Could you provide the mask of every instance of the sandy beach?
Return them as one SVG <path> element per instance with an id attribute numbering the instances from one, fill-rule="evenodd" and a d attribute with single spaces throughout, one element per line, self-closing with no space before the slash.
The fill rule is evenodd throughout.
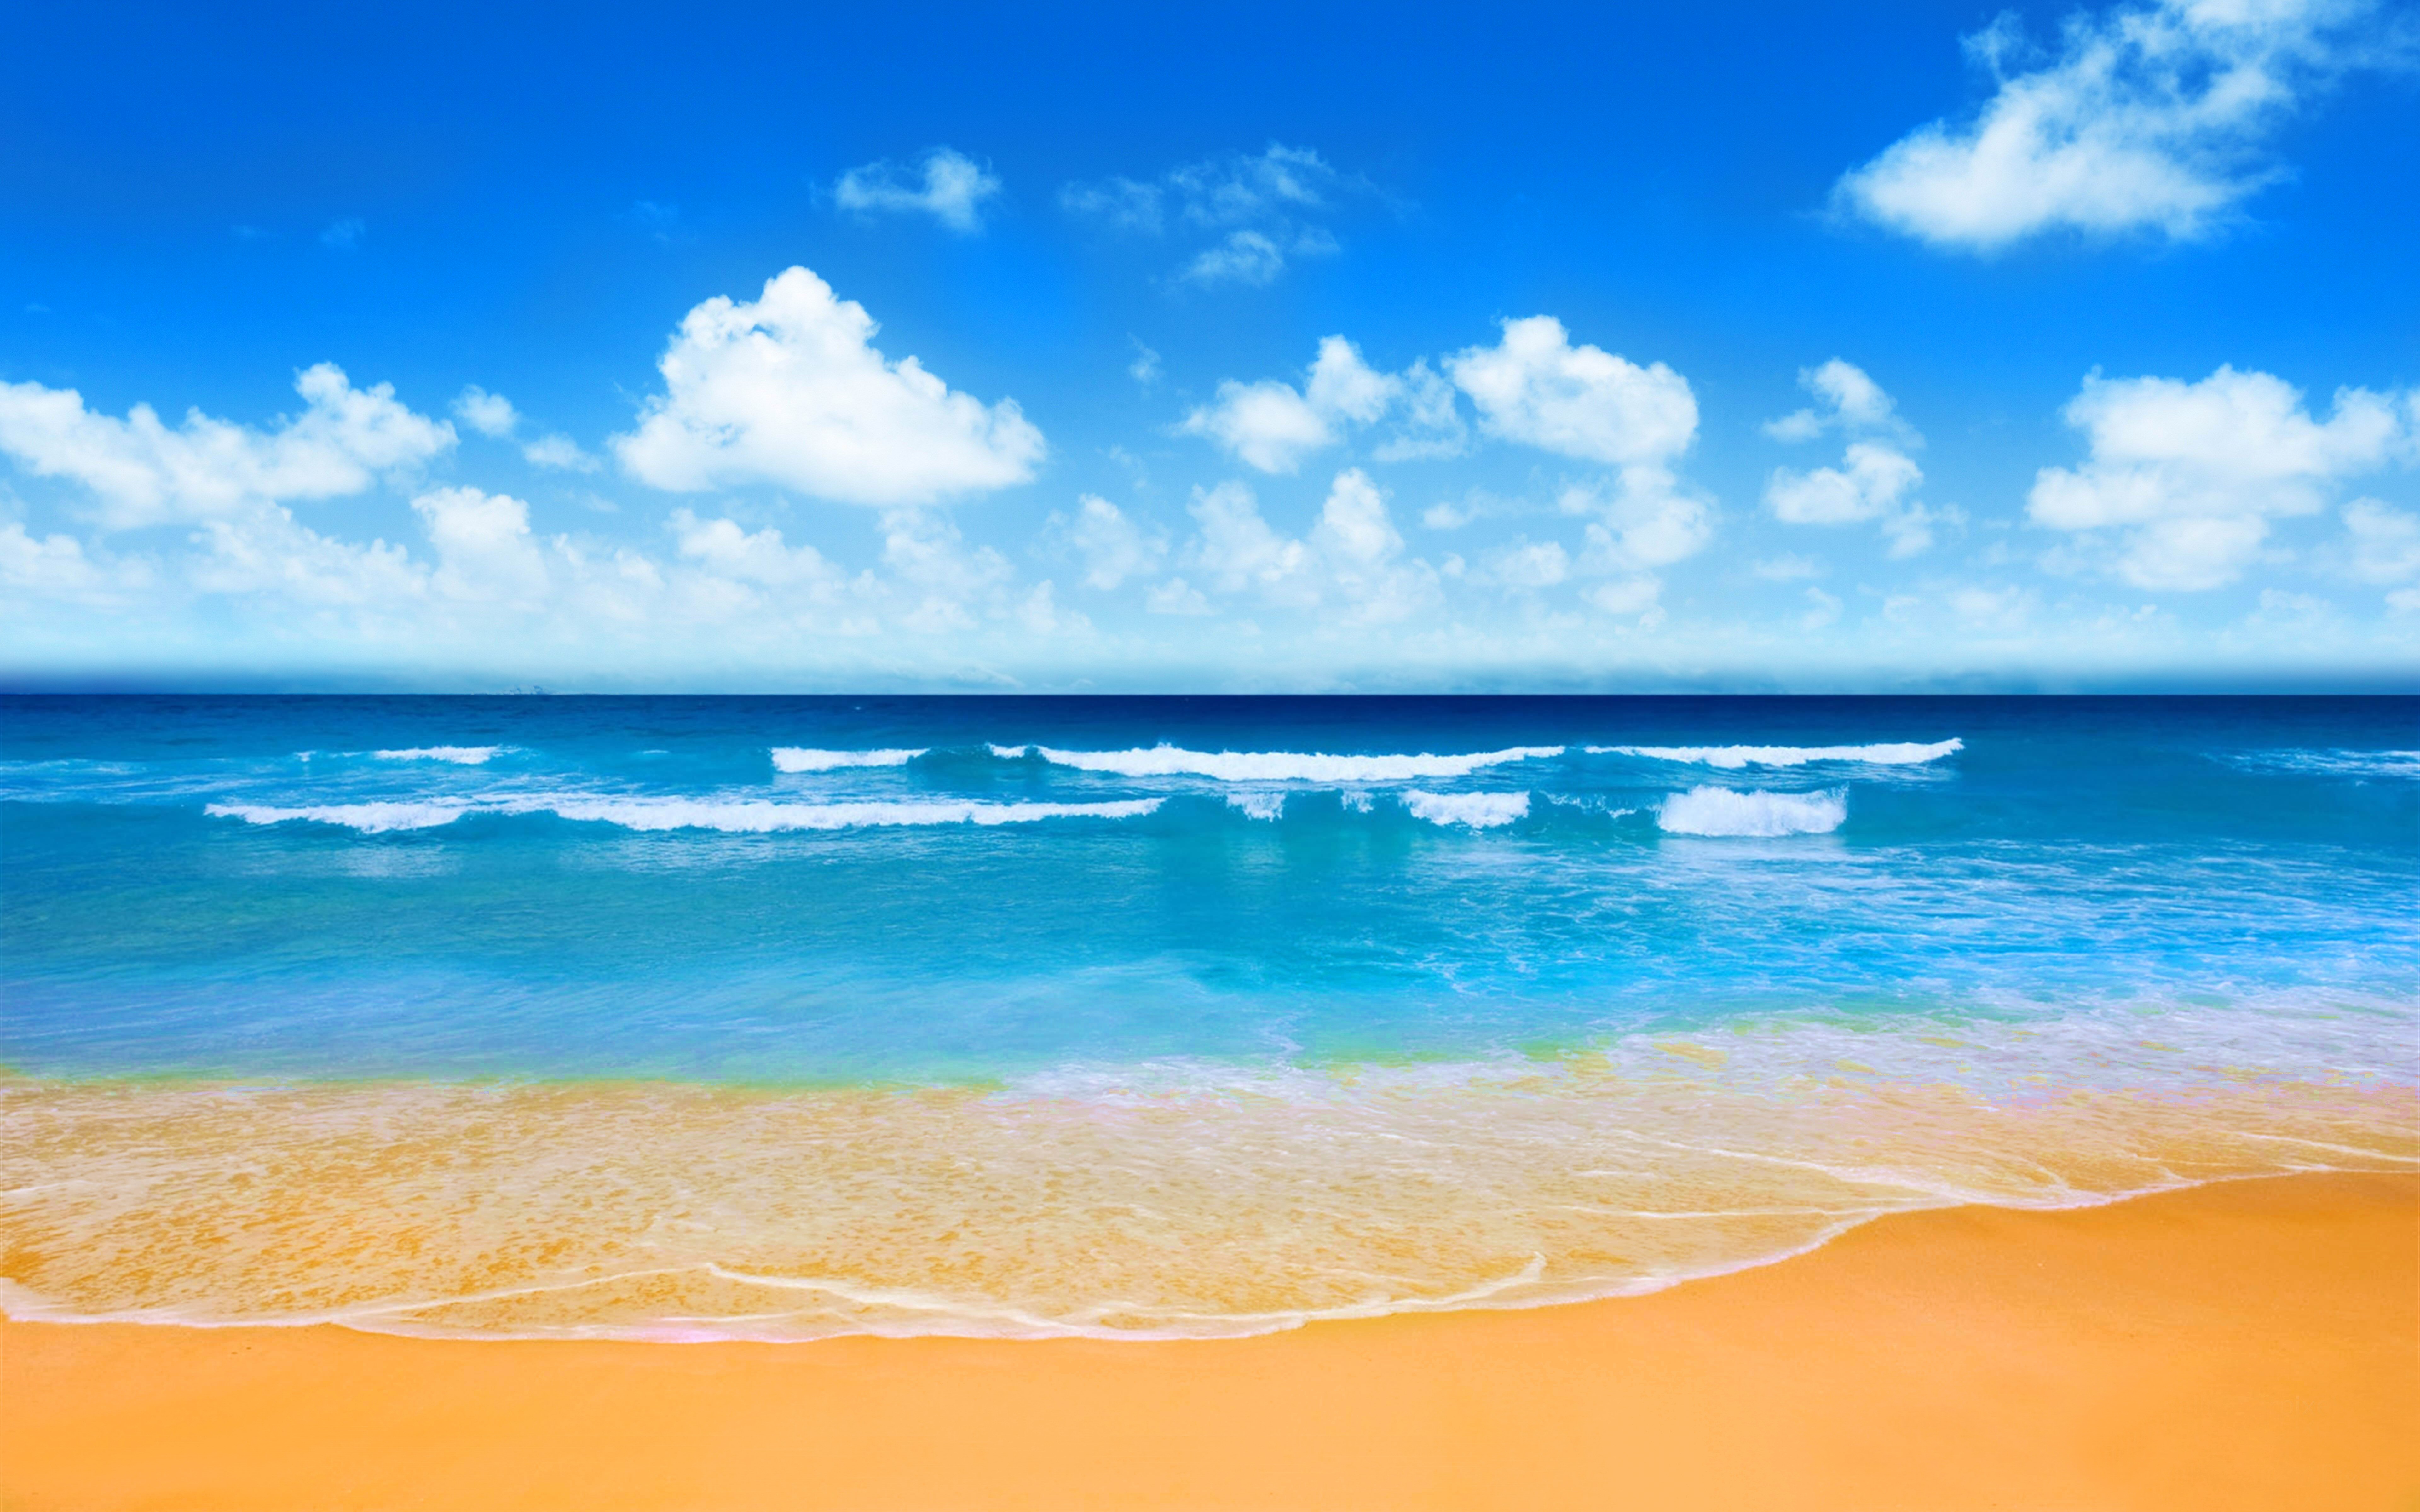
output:
<path id="1" fill-rule="evenodd" d="M 2038 1213 L 1971 1208 L 1886 1218 L 1801 1257 L 1642 1297 L 1568 1306 L 1330 1323 L 1244 1341 L 1140 1344 L 852 1339 L 795 1346 L 426 1341 L 337 1330 L 8 1324 L 0 1365 L 0 1497 L 9 1508 L 547 1507 L 612 1508 L 1525 1507 L 2055 1508 L 2411 1508 L 2420 1497 L 2420 1178 L 2329 1175 L 2228 1183 L 2089 1210 Z"/>

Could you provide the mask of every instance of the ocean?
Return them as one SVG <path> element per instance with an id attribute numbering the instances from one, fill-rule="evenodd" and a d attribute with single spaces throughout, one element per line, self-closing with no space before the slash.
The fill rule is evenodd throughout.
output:
<path id="1" fill-rule="evenodd" d="M 1966 1203 L 2069 1207 L 2207 1180 L 2313 1169 L 2410 1170 L 2420 1158 L 2420 700 L 2402 698 L 13 697 L 0 700 L 0 1302 L 17 1319 L 317 1323 L 438 1335 L 806 1339 L 847 1334 L 1155 1337 L 1250 1335 L 1322 1318 L 1612 1297 L 1791 1256 L 1885 1212 Z"/>

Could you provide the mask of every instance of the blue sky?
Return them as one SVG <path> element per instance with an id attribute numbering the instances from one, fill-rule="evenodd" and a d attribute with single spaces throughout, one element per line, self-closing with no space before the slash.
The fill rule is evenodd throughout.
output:
<path id="1" fill-rule="evenodd" d="M 2420 651 L 2420 23 L 2412 8 L 2321 0 L 2176 0 L 2108 7 L 1354 8 L 722 8 L 560 17 L 492 7 L 362 13 L 58 8 L 18 20 L 0 74 L 0 674 L 26 681 L 483 687 L 1904 687 L 2407 682 Z"/>

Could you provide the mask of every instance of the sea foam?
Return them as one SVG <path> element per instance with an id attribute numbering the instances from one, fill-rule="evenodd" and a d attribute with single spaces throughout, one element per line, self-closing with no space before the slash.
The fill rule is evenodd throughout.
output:
<path id="1" fill-rule="evenodd" d="M 795 774 L 859 767 L 882 767 L 901 765 L 926 753 L 924 748 L 892 748 L 859 750 L 835 750 L 800 748 L 772 748 L 770 756 L 775 768 L 783 773 Z"/>
<path id="2" fill-rule="evenodd" d="M 368 803 L 294 807 L 211 803 L 205 812 L 257 825 L 311 822 L 340 825 L 369 833 L 434 827 L 473 813 L 504 815 L 551 814 L 567 821 L 602 823 L 642 832 L 697 829 L 734 833 L 840 830 L 848 828 L 965 825 L 986 826 L 1063 818 L 1124 819 L 1152 813 L 1161 805 L 1157 798 L 1086 803 L 914 800 L 806 803 L 740 800 L 559 796 L 497 799 L 478 802 Z"/>
<path id="3" fill-rule="evenodd" d="M 1411 789 L 1403 795 L 1404 807 L 1414 816 L 1433 824 L 1484 828 L 1505 825 L 1528 814 L 1531 795 L 1527 792 L 1496 793 L 1439 794 Z"/>
<path id="4" fill-rule="evenodd" d="M 1590 754 L 1621 754 L 1673 763 L 1701 764 L 1725 769 L 1738 769 L 1749 765 L 1787 767 L 1818 763 L 1854 763 L 1886 765 L 1923 764 L 1962 750 L 1963 739 L 1954 738 L 1933 743 L 1884 743 L 1850 746 L 1800 747 L 1783 746 L 1663 747 L 1617 746 L 1586 748 Z"/>
<path id="5" fill-rule="evenodd" d="M 1032 752 L 1051 764 L 1089 771 L 1133 777 L 1200 776 L 1222 781 L 1261 781 L 1282 780 L 1326 782 L 1398 781 L 1462 777 L 1485 767 L 1562 755 L 1564 746 L 1525 747 L 1466 754 L 1342 755 L 1315 752 L 1204 752 L 1163 744 L 1155 748 L 1100 751 L 1072 750 L 1039 746 L 990 747 L 996 756 L 1015 760 Z"/>
<path id="6" fill-rule="evenodd" d="M 1846 790 L 1803 794 L 1736 790 L 1702 785 L 1667 798 L 1656 811 L 1659 827 L 1670 833 L 1699 836 L 1763 838 L 1831 832 L 1846 820 Z"/>
<path id="7" fill-rule="evenodd" d="M 464 746 L 435 746 L 431 747 L 376 750 L 374 754 L 378 759 L 393 761 L 429 761 L 466 765 L 485 764 L 505 748 L 501 746 L 468 747 Z M 312 752 L 298 753 L 308 759 Z"/>

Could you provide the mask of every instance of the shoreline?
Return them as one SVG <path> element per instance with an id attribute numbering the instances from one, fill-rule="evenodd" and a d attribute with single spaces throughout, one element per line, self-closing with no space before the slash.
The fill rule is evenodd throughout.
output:
<path id="1" fill-rule="evenodd" d="M 1962 1207 L 1883 1216 L 1795 1257 L 1637 1296 L 1541 1307 L 1390 1314 L 1235 1339 L 1145 1341 L 835 1338 L 799 1344 L 424 1339 L 329 1326 L 0 1323 L 0 1504 L 30 1508 L 476 1505 L 505 1507 L 1528 1507 L 1626 1504 L 1663 1508 L 2409 1507 L 2420 1493 L 2420 1176 L 2318 1174 L 2211 1183 L 2090 1208 L 2035 1211 Z"/>

